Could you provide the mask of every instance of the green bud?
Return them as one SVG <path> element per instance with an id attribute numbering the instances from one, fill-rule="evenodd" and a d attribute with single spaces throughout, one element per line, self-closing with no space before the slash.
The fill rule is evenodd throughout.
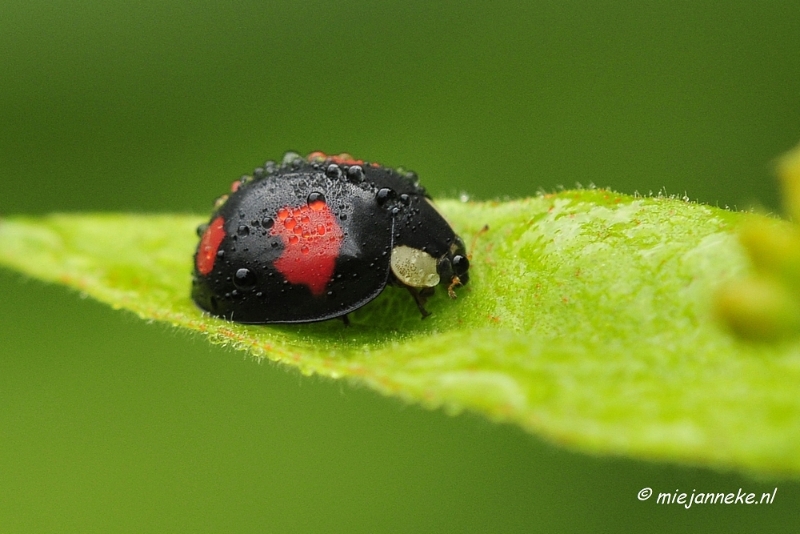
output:
<path id="1" fill-rule="evenodd" d="M 781 182 L 783 197 L 784 207 L 788 216 L 796 222 L 800 222 L 800 145 L 794 148 L 782 156 L 778 161 L 777 170 L 779 178 Z"/>
<path id="2" fill-rule="evenodd" d="M 774 276 L 780 281 L 786 284 L 787 288 L 800 300 L 800 231 L 794 225 L 790 225 L 777 221 L 772 222 L 762 221 L 753 221 L 742 227 L 739 235 L 740 241 L 746 249 L 757 272 L 763 274 Z"/>
<path id="3" fill-rule="evenodd" d="M 751 341 L 771 341 L 800 332 L 800 305 L 783 285 L 774 279 L 765 277 L 731 281 L 720 289 L 716 301 L 716 313 L 738 336 Z"/>

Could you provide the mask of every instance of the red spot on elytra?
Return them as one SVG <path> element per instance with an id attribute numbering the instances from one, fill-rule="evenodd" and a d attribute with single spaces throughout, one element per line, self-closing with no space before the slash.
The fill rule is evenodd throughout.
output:
<path id="1" fill-rule="evenodd" d="M 333 163 L 343 165 L 364 165 L 364 161 L 359 159 L 357 160 L 347 153 L 343 153 L 336 155 L 327 155 L 323 152 L 317 151 L 307 155 L 307 160 L 310 162 L 321 162 L 329 159 Z M 372 166 L 377 166 L 376 164 L 372 164 Z"/>
<path id="2" fill-rule="evenodd" d="M 318 200 L 296 207 L 283 207 L 277 211 L 277 219 L 269 234 L 282 237 L 284 250 L 280 258 L 273 264 L 289 283 L 306 285 L 315 296 L 323 294 L 328 283 L 332 278 L 344 235 L 334 215 L 323 200 Z"/>
<path id="3" fill-rule="evenodd" d="M 224 225 L 224 220 L 221 216 L 214 219 L 209 225 L 203 234 L 196 257 L 196 266 L 198 271 L 205 276 L 209 274 L 213 269 L 219 247 L 225 236 Z"/>

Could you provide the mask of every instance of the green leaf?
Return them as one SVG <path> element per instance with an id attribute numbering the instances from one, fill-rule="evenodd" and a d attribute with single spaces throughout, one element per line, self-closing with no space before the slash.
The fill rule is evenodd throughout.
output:
<path id="1" fill-rule="evenodd" d="M 450 411 L 473 410 L 494 420 L 514 423 L 547 439 L 588 452 L 691 463 L 773 474 L 800 475 L 800 341 L 756 345 L 740 341 L 712 316 L 714 294 L 720 284 L 751 269 L 734 232 L 743 220 L 764 218 L 666 198 L 635 198 L 601 190 L 579 190 L 509 202 L 465 203 L 450 200 L 438 203 L 472 249 L 471 281 L 453 302 L 441 291 L 428 302 L 432 316 L 423 321 L 407 292 L 389 288 L 375 301 L 353 314 L 349 328 L 337 321 L 306 325 L 244 326 L 205 316 L 188 297 L 198 216 L 101 214 L 6 218 L 0 222 L 0 263 L 40 279 L 66 284 L 116 308 L 129 309 L 143 317 L 204 333 L 210 339 L 326 377 L 348 378 L 386 394 Z"/>

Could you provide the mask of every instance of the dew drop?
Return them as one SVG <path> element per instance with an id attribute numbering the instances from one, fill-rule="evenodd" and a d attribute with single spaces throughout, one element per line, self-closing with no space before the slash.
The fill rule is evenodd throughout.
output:
<path id="1" fill-rule="evenodd" d="M 269 217 L 265 217 L 261 222 L 261 226 L 266 229 L 271 229 L 274 225 L 274 221 L 273 219 Z"/>
<path id="2" fill-rule="evenodd" d="M 209 225 L 206 223 L 197 226 L 196 231 L 198 237 L 202 237 Z"/>
<path id="3" fill-rule="evenodd" d="M 237 229 L 237 234 L 241 237 L 249 236 L 250 230 L 249 226 L 245 225 L 240 225 Z"/>
<path id="4" fill-rule="evenodd" d="M 377 191 L 376 198 L 379 204 L 384 204 L 388 201 L 396 197 L 396 192 L 389 188 L 382 188 Z"/>
<path id="5" fill-rule="evenodd" d="M 342 177 L 342 171 L 340 167 L 336 164 L 330 164 L 326 169 L 326 174 L 329 178 L 338 179 Z"/>
<path id="6" fill-rule="evenodd" d="M 325 206 L 326 201 L 324 195 L 320 192 L 314 191 L 307 196 L 307 202 L 310 208 L 315 211 L 321 211 Z"/>
<path id="7" fill-rule="evenodd" d="M 365 178 L 365 174 L 363 168 L 359 165 L 353 165 L 348 168 L 347 174 L 350 179 L 355 182 L 362 182 Z"/>
<path id="8" fill-rule="evenodd" d="M 296 219 L 292 218 L 288 218 L 290 219 L 285 220 L 284 225 L 287 230 L 291 230 L 294 229 L 297 224 L 297 223 Z"/>
<path id="9" fill-rule="evenodd" d="M 245 268 L 239 268 L 236 272 L 233 279 L 234 284 L 238 289 L 245 290 L 251 289 L 255 286 L 257 282 L 257 278 L 255 273 L 249 269 Z"/>
<path id="10" fill-rule="evenodd" d="M 309 247 L 305 245 L 301 247 L 301 253 L 306 254 L 308 254 L 310 249 L 309 248 Z"/>
<path id="11" fill-rule="evenodd" d="M 408 172 L 404 174 L 404 178 L 410 182 L 414 185 L 418 185 L 419 184 L 419 180 L 418 176 L 415 172 L 411 171 Z"/>
<path id="12" fill-rule="evenodd" d="M 300 155 L 296 152 L 291 151 L 287 151 L 284 155 L 282 161 L 282 166 L 288 166 L 293 164 L 297 161 L 302 159 Z"/>
<path id="13" fill-rule="evenodd" d="M 325 235 L 326 231 L 325 225 L 321 224 L 320 223 L 317 227 L 317 234 L 321 236 L 324 235 Z"/>

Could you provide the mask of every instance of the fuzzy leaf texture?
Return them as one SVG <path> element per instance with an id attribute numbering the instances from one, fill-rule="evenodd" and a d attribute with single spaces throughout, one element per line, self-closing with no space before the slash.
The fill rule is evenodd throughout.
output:
<path id="1" fill-rule="evenodd" d="M 578 190 L 508 202 L 465 203 L 447 200 L 437 203 L 471 248 L 471 280 L 454 302 L 440 289 L 427 305 L 433 315 L 423 321 L 407 292 L 389 287 L 379 298 L 351 315 L 349 328 L 338 321 L 302 325 L 246 326 L 202 314 L 190 299 L 192 260 L 200 216 L 107 214 L 56 215 L 40 218 L 13 217 L 0 220 L 0 263 L 33 277 L 70 286 L 118 309 L 129 309 L 145 319 L 161 321 L 204 334 L 214 343 L 221 343 L 298 368 L 302 373 L 350 379 L 388 395 L 454 412 L 470 409 L 496 421 L 512 423 L 551 441 L 594 454 L 610 454 L 793 477 L 800 475 L 800 342 L 795 338 L 760 344 L 738 340 L 714 316 L 714 295 L 721 283 L 751 272 L 750 263 L 735 234 L 744 221 L 765 218 L 667 198 L 637 198 L 602 190 Z"/>

